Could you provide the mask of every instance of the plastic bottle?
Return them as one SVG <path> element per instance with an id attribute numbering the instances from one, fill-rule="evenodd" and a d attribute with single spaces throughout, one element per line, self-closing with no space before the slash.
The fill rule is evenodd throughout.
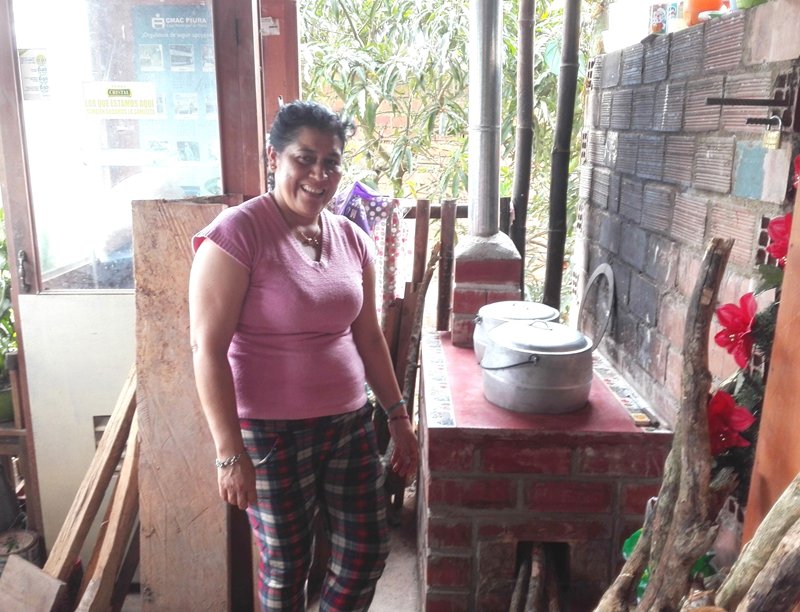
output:
<path id="1" fill-rule="evenodd" d="M 699 14 L 705 11 L 715 11 L 720 9 L 722 5 L 722 0 L 686 0 L 684 7 L 684 18 L 687 25 L 690 26 L 700 23 Z"/>

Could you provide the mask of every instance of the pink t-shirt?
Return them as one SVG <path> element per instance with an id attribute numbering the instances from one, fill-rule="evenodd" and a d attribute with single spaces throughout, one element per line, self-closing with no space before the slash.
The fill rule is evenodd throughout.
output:
<path id="1" fill-rule="evenodd" d="M 363 299 L 363 270 L 375 258 L 374 245 L 366 233 L 346 218 L 324 210 L 322 214 L 322 249 L 320 262 L 314 261 L 304 252 L 271 198 L 263 195 L 224 211 L 192 239 L 195 250 L 205 238 L 209 238 L 249 271 L 250 283 L 228 354 L 233 373 L 239 418 L 260 419 L 298 419 L 332 415 L 356 410 L 366 403 L 364 366 L 355 346 L 350 326 L 361 310 Z"/>

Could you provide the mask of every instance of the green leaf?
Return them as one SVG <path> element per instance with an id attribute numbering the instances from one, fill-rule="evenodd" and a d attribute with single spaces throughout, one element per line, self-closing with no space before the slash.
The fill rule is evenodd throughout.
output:
<path id="1" fill-rule="evenodd" d="M 767 264 L 760 264 L 757 269 L 761 280 L 756 289 L 756 294 L 758 294 L 782 286 L 784 272 L 780 267 Z"/>

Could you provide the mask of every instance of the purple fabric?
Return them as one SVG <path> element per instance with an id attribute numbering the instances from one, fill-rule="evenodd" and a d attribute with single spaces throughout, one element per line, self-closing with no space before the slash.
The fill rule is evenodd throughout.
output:
<path id="1" fill-rule="evenodd" d="M 388 196 L 382 195 L 357 180 L 350 188 L 339 193 L 333 200 L 331 208 L 335 213 L 346 217 L 355 223 L 371 236 L 376 224 L 383 219 L 388 217 L 391 200 Z"/>

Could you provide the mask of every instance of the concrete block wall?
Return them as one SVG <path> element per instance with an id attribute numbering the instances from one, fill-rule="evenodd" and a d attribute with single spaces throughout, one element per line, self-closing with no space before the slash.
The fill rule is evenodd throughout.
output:
<path id="1" fill-rule="evenodd" d="M 787 211 L 793 159 L 797 152 L 795 102 L 800 52 L 796 31 L 785 24 L 800 24 L 800 2 L 775 0 L 753 9 L 740 11 L 676 33 L 657 37 L 593 60 L 582 141 L 581 196 L 576 265 L 587 276 L 601 263 L 608 262 L 614 270 L 616 307 L 612 326 L 600 348 L 666 421 L 674 423 L 680 395 L 685 312 L 706 246 L 713 237 L 736 239 L 720 292 L 721 303 L 735 301 L 754 286 L 758 248 L 762 260 L 766 222 Z M 761 144 L 765 127 L 745 124 L 748 117 L 767 118 L 776 112 L 795 125 L 785 128 L 780 149 L 768 150 Z M 792 93 L 792 108 L 708 105 L 707 98 L 771 98 Z M 736 364 L 711 341 L 709 359 L 711 372 L 719 381 L 736 370 Z"/>

